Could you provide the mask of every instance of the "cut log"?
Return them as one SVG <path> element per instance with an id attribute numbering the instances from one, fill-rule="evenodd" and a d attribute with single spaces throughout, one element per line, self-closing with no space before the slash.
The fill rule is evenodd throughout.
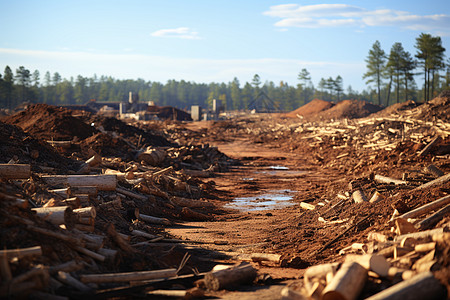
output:
<path id="1" fill-rule="evenodd" d="M 2 281 L 2 282 L 6 282 L 12 279 L 12 275 L 8 260 L 8 258 L 6 254 L 2 255 L 0 255 L 0 277 Z"/>
<path id="2" fill-rule="evenodd" d="M 82 264 L 75 261 L 71 261 L 58 265 L 49 267 L 49 273 L 51 274 L 55 274 L 61 271 L 68 273 L 77 271 L 83 268 L 83 266 Z"/>
<path id="3" fill-rule="evenodd" d="M 0 178 L 7 179 L 26 179 L 30 178 L 31 174 L 31 166 L 28 164 L 0 164 Z"/>
<path id="4" fill-rule="evenodd" d="M 252 253 L 250 257 L 252 261 L 258 262 L 267 261 L 273 262 L 278 264 L 279 262 L 280 264 L 281 257 L 282 256 L 278 254 L 262 253 Z"/>
<path id="5" fill-rule="evenodd" d="M 210 220 L 211 218 L 211 217 L 205 214 L 198 212 L 194 211 L 187 207 L 184 207 L 181 212 L 181 215 L 183 219 L 187 220 L 206 221 Z"/>
<path id="6" fill-rule="evenodd" d="M 300 207 L 306 210 L 313 210 L 315 209 L 315 205 L 304 202 L 301 202 L 300 205 Z"/>
<path id="7" fill-rule="evenodd" d="M 376 300 L 380 299 L 387 300 L 408 299 L 412 300 L 417 299 L 417 300 L 424 299 L 445 299 L 446 295 L 446 290 L 444 286 L 435 278 L 431 272 L 424 272 L 416 275 L 409 279 L 396 284 L 366 299 L 367 300 Z"/>
<path id="8" fill-rule="evenodd" d="M 70 148 L 72 145 L 72 141 L 52 141 L 51 140 L 47 141 L 51 146 L 55 147 L 66 148 Z"/>
<path id="9" fill-rule="evenodd" d="M 445 184 L 450 181 L 450 173 L 436 179 L 421 185 L 412 190 L 413 192 L 415 191 L 429 189 L 437 186 L 441 186 Z"/>
<path id="10" fill-rule="evenodd" d="M 20 258 L 30 256 L 40 256 L 42 255 L 42 251 L 41 246 L 35 246 L 33 247 L 16 249 L 12 249 L 0 250 L 0 257 L 5 256 L 6 256 L 7 260 L 10 260 L 14 258 Z"/>
<path id="11" fill-rule="evenodd" d="M 209 208 L 214 207 L 214 204 L 211 203 L 207 201 L 204 201 L 191 199 L 179 197 L 174 197 L 170 199 L 172 203 L 178 206 L 184 207 L 195 208 Z"/>
<path id="12" fill-rule="evenodd" d="M 109 223 L 106 230 L 107 234 L 112 238 L 121 249 L 127 253 L 132 253 L 136 251 L 129 245 L 129 244 L 126 239 L 123 238 L 121 234 L 116 231 L 114 225 L 111 223 Z"/>
<path id="13" fill-rule="evenodd" d="M 165 158 L 167 154 L 164 150 L 158 149 L 151 149 L 151 148 L 146 150 L 138 152 L 136 156 L 136 160 L 139 161 L 143 161 L 152 166 L 157 166 L 162 163 L 162 162 Z"/>
<path id="14" fill-rule="evenodd" d="M 81 201 L 79 197 L 71 197 L 73 198 L 68 198 L 61 201 L 61 202 L 67 206 L 72 207 L 70 208 L 74 209 L 80 208 L 81 204 Z"/>
<path id="15" fill-rule="evenodd" d="M 132 198 L 144 201 L 148 201 L 149 200 L 148 196 L 141 195 L 122 188 L 116 188 L 116 192 L 117 192 L 124 195 L 128 196 Z"/>
<path id="16" fill-rule="evenodd" d="M 73 210 L 68 206 L 58 206 L 54 207 L 49 207 L 31 208 L 37 215 L 39 217 L 55 225 L 60 225 L 64 224 L 68 227 L 72 227 L 74 220 Z"/>
<path id="17" fill-rule="evenodd" d="M 421 150 L 418 154 L 419 158 L 420 156 L 424 156 L 429 153 L 429 152 L 435 144 L 439 141 L 440 137 L 438 136 L 436 136 L 432 141 Z"/>
<path id="18" fill-rule="evenodd" d="M 369 232 L 368 235 L 368 240 L 371 241 L 375 241 L 384 243 L 388 241 L 388 239 L 386 235 L 376 232 Z"/>
<path id="19" fill-rule="evenodd" d="M 384 277 L 388 276 L 388 271 L 390 266 L 389 262 L 386 260 L 384 256 L 375 254 L 356 255 L 352 254 L 346 256 L 346 262 L 356 262 L 363 267 L 378 274 L 379 276 Z"/>
<path id="20" fill-rule="evenodd" d="M 336 271 L 339 265 L 339 263 L 326 263 L 328 264 L 323 264 L 312 266 L 307 269 L 304 274 L 304 278 L 307 279 L 318 278 L 316 279 L 325 278 L 327 274 L 332 273 L 336 273 Z"/>
<path id="21" fill-rule="evenodd" d="M 89 173 L 91 167 L 94 167 L 98 165 L 102 162 L 102 158 L 100 155 L 96 154 L 84 162 L 80 168 L 77 173 L 80 174 L 84 174 Z"/>
<path id="22" fill-rule="evenodd" d="M 177 269 L 161 269 L 163 270 L 145 271 L 117 273 L 93 274 L 85 275 L 81 275 L 80 280 L 84 283 L 100 283 L 123 282 L 138 281 L 159 279 L 173 277 L 177 275 Z"/>
<path id="23" fill-rule="evenodd" d="M 450 214 L 450 204 L 446 204 L 448 205 L 444 207 L 430 216 L 416 224 L 416 228 L 417 228 L 421 230 L 432 228 L 431 227 L 438 223 L 441 219 Z"/>
<path id="24" fill-rule="evenodd" d="M 148 223 L 155 224 L 167 225 L 171 225 L 171 223 L 168 219 L 164 218 L 155 217 L 143 214 L 139 214 L 139 218 Z"/>
<path id="25" fill-rule="evenodd" d="M 57 189 L 49 190 L 49 192 L 54 193 L 58 195 L 64 199 L 69 198 L 71 194 L 71 192 L 70 188 L 63 188 L 61 189 Z"/>
<path id="26" fill-rule="evenodd" d="M 78 280 L 70 275 L 71 274 L 61 271 L 59 271 L 58 274 L 58 280 L 72 287 L 73 287 L 82 292 L 87 293 L 91 292 L 91 288 Z"/>
<path id="27" fill-rule="evenodd" d="M 149 239 L 153 239 L 157 238 L 157 236 L 150 234 L 149 233 L 138 230 L 133 230 L 131 233 L 132 235 L 137 236 L 144 237 Z"/>
<path id="28" fill-rule="evenodd" d="M 327 285 L 323 291 L 322 298 L 324 300 L 330 300 L 339 299 L 352 300 L 357 298 L 363 288 L 368 276 L 367 274 L 367 270 L 359 264 L 355 262 L 345 262 L 333 278 L 331 282 Z"/>
<path id="29" fill-rule="evenodd" d="M 429 242 L 431 243 L 416 244 L 414 250 L 417 252 L 428 252 L 434 250 L 436 246 L 436 242 Z"/>
<path id="30" fill-rule="evenodd" d="M 98 193 L 98 190 L 96 186 L 72 186 L 70 189 L 72 195 L 78 195 L 82 194 L 84 195 L 86 194 L 92 197 L 97 197 Z"/>
<path id="31" fill-rule="evenodd" d="M 427 238 L 431 238 L 433 235 L 438 234 L 443 234 L 444 232 L 444 228 L 437 228 L 435 229 L 434 229 L 405 234 L 403 235 L 394 237 L 394 241 L 400 241 L 406 237 L 411 237 L 416 239 Z"/>
<path id="32" fill-rule="evenodd" d="M 384 176 L 376 174 L 374 177 L 374 179 L 376 182 L 388 184 L 393 184 L 398 185 L 407 184 L 407 182 L 403 180 L 400 180 Z"/>
<path id="33" fill-rule="evenodd" d="M 75 237 L 64 234 L 50 230 L 30 225 L 27 225 L 27 229 L 41 234 L 55 238 L 72 244 L 79 245 L 84 245 L 83 240 L 80 238 Z"/>
<path id="34" fill-rule="evenodd" d="M 4 206 L 14 206 L 22 208 L 28 208 L 29 204 L 30 203 L 26 200 L 22 199 L 12 196 L 5 194 L 0 192 L 0 200 Z"/>
<path id="35" fill-rule="evenodd" d="M 352 193 L 352 197 L 355 203 L 361 203 L 369 201 L 367 199 L 367 198 L 362 190 L 356 190 Z"/>
<path id="36" fill-rule="evenodd" d="M 205 284 L 208 289 L 216 291 L 219 290 L 231 288 L 244 283 L 250 283 L 256 278 L 257 272 L 250 264 L 242 264 L 234 267 L 214 272 L 210 272 L 205 275 Z"/>
<path id="37" fill-rule="evenodd" d="M 448 195 L 434 201 L 419 207 L 401 215 L 400 217 L 404 219 L 413 218 L 415 218 L 434 210 L 435 210 L 450 203 L 450 195 Z"/>
<path id="38" fill-rule="evenodd" d="M 289 288 L 290 287 L 284 287 L 281 291 L 281 300 L 306 300 L 310 297 L 305 296 L 302 294 Z"/>
<path id="39" fill-rule="evenodd" d="M 115 261 L 117 257 L 118 251 L 116 250 L 104 248 L 102 248 L 98 250 L 98 253 L 103 256 L 107 259 L 111 261 Z"/>
<path id="40" fill-rule="evenodd" d="M 79 218 L 85 217 L 94 218 L 96 217 L 96 210 L 94 206 L 89 207 L 81 208 L 73 210 L 74 215 L 75 215 Z"/>
<path id="41" fill-rule="evenodd" d="M 111 191 L 115 190 L 117 186 L 117 179 L 116 175 L 46 175 L 41 178 L 48 184 L 54 186 L 68 185 L 72 188 L 78 186 L 95 186 L 98 190 Z"/>
<path id="42" fill-rule="evenodd" d="M 77 251 L 90 257 L 101 262 L 105 261 L 105 256 L 99 254 L 95 252 L 82 247 L 76 246 L 72 247 Z"/>

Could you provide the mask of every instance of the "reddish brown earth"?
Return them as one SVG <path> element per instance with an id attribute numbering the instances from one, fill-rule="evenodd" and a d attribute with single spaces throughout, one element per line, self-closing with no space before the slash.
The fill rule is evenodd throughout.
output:
<path id="1" fill-rule="evenodd" d="M 187 267 L 206 272 L 216 263 L 233 263 L 234 259 L 214 256 L 214 251 L 241 253 L 259 252 L 281 254 L 283 261 L 281 265 L 255 264 L 261 273 L 269 274 L 271 279 L 254 286 L 228 292 L 224 291 L 208 294 L 227 299 L 279 299 L 282 286 L 301 277 L 308 266 L 331 261 L 342 261 L 339 250 L 356 242 L 365 243 L 368 231 L 377 231 L 392 236 L 388 222 L 396 208 L 401 213 L 446 195 L 450 192 L 450 183 L 423 191 L 411 191 L 415 187 L 434 178 L 422 170 L 432 163 L 446 174 L 450 172 L 449 147 L 450 143 L 448 122 L 450 98 L 445 95 L 420 106 L 408 103 L 385 109 L 361 102 L 346 100 L 326 109 L 327 104 L 317 100 L 308 107 L 309 119 L 302 120 L 275 115 L 256 115 L 230 120 L 186 123 L 174 122 L 142 122 L 133 126 L 85 115 L 75 121 L 90 125 L 85 132 L 77 133 L 63 122 L 74 114 L 55 110 L 54 118 L 36 113 L 36 119 L 11 116 L 5 121 L 22 127 L 25 132 L 2 122 L 2 131 L 12 132 L 8 144 L 11 149 L 21 149 L 20 161 L 41 164 L 21 142 L 26 142 L 46 158 L 45 162 L 59 167 L 69 153 L 57 153 L 28 134 L 44 139 L 78 137 L 77 147 L 70 156 L 74 159 L 87 159 L 90 149 L 108 158 L 120 158 L 121 164 L 117 163 L 118 169 L 132 165 L 135 151 L 144 145 L 165 146 L 169 154 L 159 167 L 173 166 L 177 170 L 194 165 L 203 170 L 211 169 L 216 170 L 209 179 L 184 177 L 189 184 L 201 190 L 200 196 L 182 195 L 186 197 L 201 198 L 215 204 L 216 209 L 200 208 L 200 211 L 212 217 L 210 221 L 191 221 L 183 219 L 179 211 L 164 203 L 157 207 L 135 201 L 133 205 L 140 206 L 141 212 L 169 218 L 178 225 L 164 227 L 144 227 L 151 232 L 165 232 L 170 236 L 181 239 L 204 242 L 200 247 L 175 249 L 171 247 L 151 248 L 140 262 L 138 255 L 124 258 L 120 269 L 140 268 L 147 263 L 152 266 L 171 265 L 179 261 L 185 250 L 193 255 Z M 100 220 L 95 224 L 98 231 L 107 220 L 114 220 L 117 230 L 125 232 L 135 224 L 130 224 L 117 212 L 99 212 Z M 222 161 L 236 160 L 239 164 L 212 164 L 204 155 L 205 144 L 215 146 L 226 155 Z M 350 196 L 356 187 L 362 188 L 369 198 L 377 190 L 385 197 L 379 203 L 354 203 Z M 438 248 L 438 258 L 443 268 L 437 276 L 449 287 L 448 256 L 450 248 Z M 376 183 L 373 179 L 374 173 L 399 179 L 404 176 L 409 180 L 407 187 Z M 420 157 L 416 154 L 436 135 L 443 136 L 428 154 Z M 362 294 L 367 296 L 392 283 L 386 281 L 382 286 L 368 286 Z M 385 138 L 395 146 L 375 148 L 380 137 Z M 239 209 L 232 200 L 243 200 L 248 197 L 255 197 L 247 204 Z M 299 205 L 302 201 L 316 206 L 314 210 L 305 210 Z M 9 152 L 1 147 L 3 163 L 11 159 Z M 361 124 L 357 119 L 372 114 L 375 118 Z M 405 128 L 405 119 L 411 119 L 415 127 Z M 175 143 L 184 145 L 182 149 L 168 150 Z M 339 202 L 338 194 L 347 198 L 339 206 L 333 206 Z M 437 226 L 442 226 L 450 220 L 448 215 Z M 292 198 L 268 203 L 274 195 L 279 199 Z M 160 186 L 171 188 L 170 183 L 159 182 Z M 44 112 L 53 111 L 50 107 L 41 108 Z M 281 280 L 283 285 L 277 285 L 274 280 Z"/>

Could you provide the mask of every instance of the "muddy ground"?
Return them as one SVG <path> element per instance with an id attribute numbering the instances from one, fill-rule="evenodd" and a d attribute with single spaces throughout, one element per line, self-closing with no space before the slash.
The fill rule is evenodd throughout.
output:
<path id="1" fill-rule="evenodd" d="M 450 173 L 450 98 L 445 94 L 427 104 L 403 103 L 385 109 L 364 103 L 347 100 L 332 106 L 319 100 L 288 114 L 235 115 L 226 120 L 197 122 L 147 121 L 125 123 L 93 115 L 45 106 L 32 107 L 25 112 L 2 119 L 0 134 L 5 137 L 1 150 L 1 162 L 30 163 L 35 176 L 31 181 L 34 190 L 29 190 L 30 182 L 17 183 L 2 180 L 2 193 L 16 195 L 42 205 L 48 188 L 39 178 L 45 171 L 54 174 L 74 174 L 94 152 L 104 157 L 102 169 L 113 169 L 119 172 L 141 171 L 156 172 L 168 167 L 174 168 L 167 177 L 161 177 L 150 184 L 160 192 L 151 192 L 154 201 L 152 205 L 127 198 L 118 210 L 103 210 L 101 206 L 117 196 L 113 193 L 101 193 L 99 203 L 93 203 L 98 209 L 94 233 L 104 234 L 107 224 L 112 222 L 119 233 L 128 234 L 134 228 L 170 238 L 197 242 L 191 243 L 144 245 L 131 255 L 121 248 L 122 258 L 112 266 L 101 265 L 97 272 L 143 270 L 176 266 L 186 252 L 192 255 L 183 273 L 207 272 L 216 264 L 231 264 L 239 261 L 239 254 L 264 253 L 281 254 L 281 262 L 252 263 L 259 273 L 256 284 L 239 286 L 231 290 L 206 291 L 206 298 L 216 297 L 227 299 L 279 299 L 281 289 L 287 285 L 299 290 L 304 271 L 311 265 L 344 260 L 339 251 L 355 242 L 368 244 L 367 233 L 375 231 L 394 238 L 389 221 L 396 210 L 400 214 L 449 194 L 450 182 L 424 190 L 414 189 L 437 177 L 426 169 L 431 163 L 445 174 Z M 1 223 L 2 247 L 9 249 L 36 244 L 32 236 L 10 229 L 21 225 L 12 219 Z M 172 203 L 166 194 L 214 203 L 214 207 L 206 206 L 192 209 L 206 216 L 204 220 L 185 214 L 185 210 Z M 436 258 L 440 265 L 434 275 L 449 287 L 449 242 L 437 248 Z M 173 223 L 169 226 L 142 224 L 127 217 L 127 210 L 138 207 L 142 213 L 167 218 Z M 140 150 L 148 147 L 165 151 L 166 157 L 152 166 L 136 159 Z M 388 280 L 366 285 L 359 298 L 371 295 L 395 283 Z M 352 193 L 356 190 L 362 190 L 368 200 L 377 191 L 383 199 L 376 203 L 354 203 Z M 61 263 L 79 256 L 67 253 L 66 245 L 53 251 L 52 258 Z M 141 185 L 123 182 L 121 186 L 143 195 L 151 193 Z M 50 140 L 72 140 L 71 148 L 54 148 L 46 144 Z M 375 174 L 403 180 L 402 185 L 374 181 Z M 145 297 L 141 291 L 132 293 L 102 294 L 117 297 Z M 447 226 L 450 218 L 447 214 L 434 228 Z M 22 274 L 24 265 L 13 267 L 13 274 Z M 438 136 L 435 144 L 426 152 L 421 151 Z M 186 190 L 176 189 L 179 182 L 185 182 Z M 19 212 L 20 216 L 36 219 L 27 212 Z M 80 295 L 69 290 L 59 293 L 63 295 Z M 195 283 L 189 282 L 178 288 L 191 288 Z M 44 263 L 51 264 L 51 259 L 42 259 Z M 143 242 L 133 238 L 130 243 Z"/>

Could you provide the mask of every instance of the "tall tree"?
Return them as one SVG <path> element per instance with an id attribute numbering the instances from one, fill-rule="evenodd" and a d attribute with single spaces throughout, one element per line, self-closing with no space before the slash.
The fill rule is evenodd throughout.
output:
<path id="1" fill-rule="evenodd" d="M 399 103 L 400 83 L 400 77 L 402 73 L 402 66 L 403 62 L 404 50 L 402 44 L 397 42 L 391 48 L 387 64 L 387 68 L 388 67 L 392 68 L 393 74 L 395 78 L 394 83 L 395 81 L 396 93 L 396 102 Z"/>
<path id="2" fill-rule="evenodd" d="M 403 73 L 405 88 L 405 101 L 409 100 L 408 99 L 409 94 L 408 83 L 410 83 L 414 84 L 414 75 L 413 71 L 416 67 L 417 63 L 413 58 L 409 52 L 405 51 L 404 51 L 402 56 L 401 63 L 401 70 Z"/>
<path id="3" fill-rule="evenodd" d="M 429 34 L 421 33 L 419 37 L 416 40 L 416 44 L 415 46 L 418 51 L 416 54 L 416 58 L 418 58 L 419 62 L 423 69 L 424 79 L 424 100 L 429 102 L 430 98 L 430 85 L 432 94 L 434 90 L 434 74 L 445 66 L 443 62 L 445 49 L 442 45 L 441 37 L 434 37 Z"/>
<path id="4" fill-rule="evenodd" d="M 310 74 L 306 68 L 303 68 L 300 73 L 299 73 L 297 78 L 300 82 L 301 92 L 301 97 L 303 98 L 303 102 L 305 105 L 308 101 L 309 94 L 311 83 L 311 78 Z"/>
<path id="5" fill-rule="evenodd" d="M 22 66 L 20 66 L 16 71 L 16 77 L 15 77 L 17 84 L 19 88 L 19 98 L 21 102 L 28 100 L 28 90 L 30 86 L 31 80 L 31 74 L 29 70 Z"/>
<path id="6" fill-rule="evenodd" d="M 234 110 L 238 110 L 242 108 L 241 105 L 241 93 L 239 80 L 235 77 L 231 83 L 230 87 L 230 91 L 232 103 L 232 106 Z"/>
<path id="7" fill-rule="evenodd" d="M 4 72 L 3 80 L 3 84 L 5 103 L 7 108 L 12 109 L 12 99 L 14 84 L 14 78 L 13 73 L 10 67 L 6 65 Z"/>
<path id="8" fill-rule="evenodd" d="M 342 100 L 340 98 L 341 94 L 343 91 L 344 90 L 343 85 L 343 80 L 341 76 L 339 74 L 334 81 L 335 90 L 337 95 L 337 101 L 338 101 Z"/>
<path id="9" fill-rule="evenodd" d="M 363 75 L 363 79 L 368 79 L 365 84 L 375 83 L 377 91 L 378 99 L 378 104 L 381 105 L 381 88 L 383 75 L 383 71 L 385 67 L 386 60 L 386 56 L 385 52 L 381 48 L 381 43 L 377 40 L 373 45 L 366 60 L 367 65 L 367 72 Z"/>

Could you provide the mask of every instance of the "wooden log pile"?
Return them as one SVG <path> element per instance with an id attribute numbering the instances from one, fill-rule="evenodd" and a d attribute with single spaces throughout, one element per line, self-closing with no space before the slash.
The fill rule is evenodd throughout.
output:
<path id="1" fill-rule="evenodd" d="M 0 189 L 2 242 L 5 246 L 0 253 L 0 298 L 32 297 L 61 298 L 84 294 L 92 296 L 98 293 L 104 283 L 113 283 L 120 286 L 142 285 L 149 280 L 177 277 L 178 270 L 165 268 L 141 270 L 127 274 L 115 272 L 106 274 L 98 270 L 114 270 L 113 266 L 120 262 L 122 257 L 146 257 L 157 266 L 159 262 L 146 253 L 146 248 L 156 244 L 168 244 L 198 243 L 202 241 L 188 241 L 166 238 L 161 230 L 179 220 L 211 220 L 210 211 L 216 209 L 213 204 L 200 198 L 202 193 L 198 182 L 181 170 L 176 172 L 173 167 L 161 168 L 135 162 L 125 163 L 120 160 L 105 158 L 96 155 L 87 160 L 75 174 L 66 175 L 36 174 L 30 171 L 30 165 L 18 164 L 5 164 L 0 166 Z M 211 148 L 210 153 L 216 153 L 217 149 Z M 23 248 L 22 244 L 32 244 Z M 19 233 L 11 228 L 18 228 Z"/>

